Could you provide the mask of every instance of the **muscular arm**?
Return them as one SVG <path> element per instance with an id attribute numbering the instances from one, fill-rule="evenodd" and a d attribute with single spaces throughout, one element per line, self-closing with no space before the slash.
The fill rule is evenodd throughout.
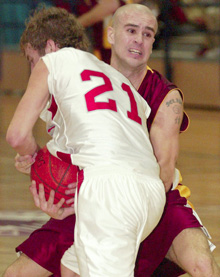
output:
<path id="1" fill-rule="evenodd" d="M 154 153 L 160 166 L 160 176 L 165 186 L 167 192 L 172 184 L 174 176 L 174 172 L 179 150 L 179 133 L 182 120 L 183 116 L 183 106 L 182 99 L 179 92 L 176 90 L 172 90 L 166 97 L 159 108 L 154 120 L 154 121 L 150 130 L 150 138 L 154 151 Z"/>
<path id="2" fill-rule="evenodd" d="M 79 17 L 78 18 L 79 22 L 85 27 L 91 26 L 92 25 L 103 20 L 106 17 L 111 14 L 113 14 L 120 5 L 119 1 L 117 0 L 101 0 L 97 5 L 88 12 Z"/>
<path id="3" fill-rule="evenodd" d="M 19 103 L 11 122 L 7 131 L 6 139 L 9 144 L 21 155 L 32 155 L 38 150 L 38 146 L 34 138 L 32 130 L 41 112 L 45 106 L 49 98 L 49 94 L 47 82 L 48 72 L 47 68 L 42 60 L 40 60 L 33 70 L 31 75 L 29 81 L 26 91 L 24 95 Z"/>

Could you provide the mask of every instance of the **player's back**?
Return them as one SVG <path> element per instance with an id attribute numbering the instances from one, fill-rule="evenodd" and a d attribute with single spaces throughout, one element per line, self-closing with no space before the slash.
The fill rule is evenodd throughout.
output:
<path id="1" fill-rule="evenodd" d="M 50 93 L 53 95 L 58 106 L 58 111 L 53 120 L 59 125 L 55 132 L 53 139 L 48 145 L 48 148 L 51 153 L 59 157 L 65 157 L 59 153 L 71 154 L 72 163 L 83 167 L 95 165 L 112 164 L 121 165 L 123 164 L 141 171 L 149 171 L 150 175 L 155 176 L 159 171 L 148 136 L 146 124 L 146 119 L 150 112 L 150 108 L 140 95 L 134 89 L 126 78 L 112 67 L 100 61 L 90 54 L 82 51 L 71 48 L 65 48 L 55 53 L 49 54 L 43 58 L 48 68 L 50 74 L 48 80 Z"/>

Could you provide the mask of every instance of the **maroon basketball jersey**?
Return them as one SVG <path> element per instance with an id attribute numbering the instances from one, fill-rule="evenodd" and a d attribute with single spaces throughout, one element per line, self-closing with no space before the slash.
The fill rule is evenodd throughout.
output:
<path id="1" fill-rule="evenodd" d="M 146 74 L 138 90 L 139 94 L 146 100 L 148 104 L 151 108 L 151 112 L 149 117 L 147 121 L 148 130 L 150 130 L 153 121 L 157 113 L 159 107 L 166 96 L 170 91 L 175 89 L 179 91 L 182 98 L 183 100 L 183 95 L 180 89 L 175 86 L 174 84 L 169 81 L 158 72 L 155 70 L 153 70 L 148 67 L 147 73 Z M 180 130 L 182 132 L 186 130 L 189 124 L 189 120 L 188 117 L 184 111 L 184 114 Z"/>

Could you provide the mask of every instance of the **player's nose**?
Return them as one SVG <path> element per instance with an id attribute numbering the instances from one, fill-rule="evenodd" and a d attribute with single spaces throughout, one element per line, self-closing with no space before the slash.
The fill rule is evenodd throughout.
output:
<path id="1" fill-rule="evenodd" d="M 143 38 L 142 33 L 136 33 L 135 38 L 135 42 L 139 44 L 141 44 L 143 42 Z"/>

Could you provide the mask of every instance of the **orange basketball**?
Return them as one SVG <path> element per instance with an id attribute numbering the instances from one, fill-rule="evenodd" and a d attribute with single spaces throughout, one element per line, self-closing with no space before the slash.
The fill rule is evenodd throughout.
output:
<path id="1" fill-rule="evenodd" d="M 76 182 L 77 176 L 78 167 L 64 162 L 50 154 L 45 145 L 45 147 L 39 150 L 36 157 L 35 161 L 31 168 L 31 180 L 36 180 L 37 190 L 39 189 L 39 185 L 41 182 L 44 186 L 46 200 L 48 200 L 51 189 L 55 191 L 55 197 L 54 202 L 55 204 L 60 201 L 61 197 L 67 200 L 74 197 L 74 194 L 66 195 L 65 193 L 68 184 Z M 62 206 L 66 207 L 68 206 L 65 202 Z"/>

